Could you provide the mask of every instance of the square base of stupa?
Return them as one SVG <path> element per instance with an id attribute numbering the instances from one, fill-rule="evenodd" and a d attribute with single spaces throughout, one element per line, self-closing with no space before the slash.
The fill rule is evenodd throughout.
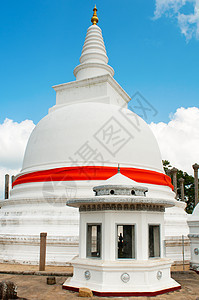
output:
<path id="1" fill-rule="evenodd" d="M 127 260 L 123 261 L 114 261 L 110 262 L 99 260 L 75 258 L 72 263 L 74 268 L 74 274 L 72 278 L 68 278 L 63 285 L 63 289 L 79 292 L 79 288 L 84 287 L 91 289 L 94 295 L 107 297 L 108 296 L 155 296 L 161 294 L 166 293 L 180 289 L 181 287 L 177 282 L 170 277 L 171 260 L 167 259 L 156 259 L 144 261 L 131 261 Z"/>

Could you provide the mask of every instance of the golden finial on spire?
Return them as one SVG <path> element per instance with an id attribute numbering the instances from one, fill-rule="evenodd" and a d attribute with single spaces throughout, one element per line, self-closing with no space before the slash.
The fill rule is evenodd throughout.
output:
<path id="1" fill-rule="evenodd" d="M 94 14 L 93 12 L 93 17 L 92 15 L 91 21 L 93 25 L 97 25 L 98 21 L 97 12 L 96 4 L 93 10 Z"/>

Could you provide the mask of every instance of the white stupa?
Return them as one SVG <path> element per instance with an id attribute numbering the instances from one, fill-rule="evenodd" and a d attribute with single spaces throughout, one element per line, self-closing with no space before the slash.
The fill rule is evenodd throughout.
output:
<path id="1" fill-rule="evenodd" d="M 174 195 L 170 178 L 164 172 L 158 144 L 152 132 L 144 120 L 127 108 L 130 97 L 113 78 L 114 72 L 113 68 L 109 66 L 101 30 L 97 25 L 96 9 L 94 9 L 93 24 L 88 29 L 80 60 L 80 64 L 74 69 L 75 81 L 59 85 L 53 87 L 56 92 L 56 105 L 49 109 L 49 114 L 39 122 L 31 134 L 26 149 L 22 169 L 14 181 L 9 200 L 0 201 L 0 262 L 38 263 L 39 255 L 39 232 L 47 232 L 47 264 L 67 264 L 78 252 L 78 238 L 79 218 L 78 209 L 65 206 L 67 199 L 76 198 L 92 196 L 92 187 L 97 185 L 101 180 L 105 180 L 115 174 L 118 161 L 120 163 L 122 174 L 137 182 L 142 183 L 148 188 L 148 197 L 174 200 Z M 189 232 L 186 222 L 185 203 L 178 202 L 174 208 L 167 208 L 165 217 L 167 248 L 168 256 L 176 260 L 181 260 L 181 248 L 175 244 L 182 234 L 186 236 Z"/>
<path id="2" fill-rule="evenodd" d="M 197 204 L 193 211 L 192 215 L 189 215 L 188 222 L 190 232 L 188 236 L 190 240 L 191 248 L 191 252 L 190 269 L 194 270 L 195 272 L 199 274 L 199 204 Z"/>

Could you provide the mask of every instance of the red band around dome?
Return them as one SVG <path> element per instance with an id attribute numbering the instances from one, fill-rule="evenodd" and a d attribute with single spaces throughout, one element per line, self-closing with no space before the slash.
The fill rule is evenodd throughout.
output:
<path id="1" fill-rule="evenodd" d="M 70 167 L 58 168 L 41 171 L 33 172 L 19 176 L 16 179 L 13 183 L 13 187 L 19 184 L 38 182 L 61 181 L 67 181 L 90 180 L 106 180 L 117 173 L 117 168 L 113 167 L 97 166 L 79 166 L 77 167 Z M 133 168 L 120 168 L 121 175 L 122 174 L 133 180 L 137 182 L 151 184 L 168 186 L 173 189 L 173 184 L 172 186 L 170 177 L 162 173 L 157 172 L 148 170 Z"/>

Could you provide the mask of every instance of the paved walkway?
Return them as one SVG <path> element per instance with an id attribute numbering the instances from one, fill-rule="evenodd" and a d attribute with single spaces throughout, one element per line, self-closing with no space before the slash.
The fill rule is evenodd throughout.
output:
<path id="1" fill-rule="evenodd" d="M 0 263 L 0 270 L 1 274 L 3 272 L 38 272 L 39 270 L 39 266 L 37 265 L 26 265 L 16 264 Z M 72 273 L 73 271 L 73 267 L 71 266 L 46 266 L 45 271 L 45 272 L 49 272 L 54 273 L 52 272 L 59 273 Z M 184 270 L 182 265 L 174 265 L 171 267 L 171 271 L 187 271 L 189 270 L 189 264 L 187 264 L 184 266 Z"/>
<path id="2" fill-rule="evenodd" d="M 79 298 L 77 293 L 70 292 L 62 289 L 62 285 L 67 277 L 56 277 L 56 285 L 46 285 L 46 276 L 24 275 L 16 275 L 0 274 L 0 281 L 5 280 L 10 280 L 14 282 L 18 287 L 18 296 L 25 298 L 28 300 L 70 300 L 91 299 L 89 298 Z M 121 299 L 129 300 L 133 299 L 144 300 L 152 299 L 156 300 L 194 300 L 199 299 L 199 276 L 194 272 L 187 272 L 184 274 L 177 273 L 173 274 L 173 278 L 179 282 L 182 286 L 182 290 L 154 297 L 137 297 L 115 298 L 93 297 L 92 300 L 108 300 Z"/>
<path id="3" fill-rule="evenodd" d="M 4 264 L 0 263 L 0 274 L 6 274 L 25 275 L 41 275 L 52 276 L 50 275 L 59 276 L 72 276 L 73 271 L 73 267 L 65 266 L 46 266 L 45 271 L 39 271 L 39 266 L 37 265 L 30 265 L 10 264 Z"/>
<path id="4" fill-rule="evenodd" d="M 0 270 L 1 272 L 6 271 L 17 271 L 15 272 L 22 271 L 39 271 L 39 266 L 37 265 L 28 265 L 14 264 L 0 263 Z M 48 272 L 71 272 L 73 271 L 73 267 L 65 266 L 46 266 L 45 271 Z"/>

